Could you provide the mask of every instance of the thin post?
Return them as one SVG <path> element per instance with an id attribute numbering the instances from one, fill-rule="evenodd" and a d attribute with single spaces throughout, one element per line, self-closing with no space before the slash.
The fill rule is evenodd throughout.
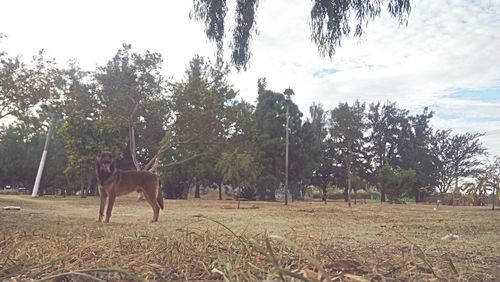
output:
<path id="1" fill-rule="evenodd" d="M 45 142 L 44 148 L 39 166 L 35 182 L 32 193 L 32 197 L 37 197 L 43 171 L 45 164 L 49 146 L 50 141 L 53 131 L 56 116 L 54 113 L 49 123 L 49 127 Z"/>
<path id="2" fill-rule="evenodd" d="M 493 187 L 493 195 L 492 210 L 495 210 L 496 201 L 496 197 L 498 184 L 499 183 L 498 180 L 497 178 L 497 180 Z"/>
<path id="3" fill-rule="evenodd" d="M 288 203 L 288 191 L 289 187 L 288 178 L 288 153 L 289 133 L 289 110 L 288 99 L 286 102 L 286 146 L 285 165 L 285 205 L 289 204 Z"/>

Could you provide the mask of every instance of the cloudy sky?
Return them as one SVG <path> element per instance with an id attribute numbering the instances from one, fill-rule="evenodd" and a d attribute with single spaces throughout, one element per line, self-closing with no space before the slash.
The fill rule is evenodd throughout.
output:
<path id="1" fill-rule="evenodd" d="M 320 102 L 329 110 L 342 101 L 353 101 L 357 99 L 368 102 L 391 101 L 418 114 L 427 106 L 436 113 L 432 122 L 435 128 L 450 128 L 457 132 L 484 132 L 483 141 L 492 155 L 500 155 L 500 0 L 414 0 L 408 26 L 400 28 L 396 21 L 385 15 L 370 23 L 362 39 L 345 39 L 333 59 L 321 58 L 309 38 L 310 32 L 308 15 L 313 2 L 308 0 L 261 0 L 256 24 L 260 34 L 252 40 L 252 58 L 247 72 L 232 72 L 231 81 L 245 100 L 255 102 L 258 77 L 266 77 L 270 89 L 281 92 L 289 86 L 295 90 L 295 101 L 306 115 L 311 102 Z M 130 43 L 136 52 L 148 50 L 162 53 L 165 60 L 164 70 L 166 75 L 179 80 L 189 60 L 196 54 L 213 57 L 216 48 L 204 36 L 204 25 L 188 20 L 192 1 L 147 0 L 143 1 L 103 1 L 7 0 L 2 2 L 0 17 L 0 32 L 8 35 L 0 43 L 0 49 L 12 55 L 20 55 L 27 60 L 39 50 L 44 49 L 64 67 L 70 59 L 76 59 L 84 69 L 92 70 L 106 63 L 124 43 Z"/>

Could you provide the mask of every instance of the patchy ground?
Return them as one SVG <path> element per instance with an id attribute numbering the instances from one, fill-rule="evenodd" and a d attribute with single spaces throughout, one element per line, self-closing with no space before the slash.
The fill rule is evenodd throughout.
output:
<path id="1" fill-rule="evenodd" d="M 59 281 L 78 280 L 82 281 L 207 280 L 251 281 L 270 279 L 315 281 L 325 279 L 336 281 L 430 281 L 448 280 L 494 281 L 500 262 L 500 212 L 490 208 L 441 206 L 437 212 L 432 205 L 393 205 L 376 203 L 358 204 L 349 209 L 343 202 L 331 202 L 326 205 L 319 202 L 292 202 L 288 207 L 280 203 L 256 202 L 242 202 L 242 209 L 236 210 L 236 202 L 204 199 L 182 200 L 166 200 L 158 223 L 149 223 L 153 210 L 144 202 L 137 202 L 134 195 L 118 198 L 109 224 L 97 223 L 98 197 L 82 199 L 74 197 L 62 198 L 47 197 L 35 199 L 28 196 L 0 195 L 0 206 L 21 205 L 21 211 L 0 211 L 0 280 L 24 281 L 41 279 Z M 446 234 L 457 234 L 458 240 L 441 240 Z"/>

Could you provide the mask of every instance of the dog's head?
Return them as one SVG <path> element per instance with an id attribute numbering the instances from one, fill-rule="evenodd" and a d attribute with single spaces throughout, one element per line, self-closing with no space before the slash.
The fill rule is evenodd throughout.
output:
<path id="1" fill-rule="evenodd" d="M 109 174 L 113 173 L 115 165 L 114 157 L 113 157 L 112 153 L 107 151 L 103 151 L 100 155 L 99 159 L 97 163 L 97 168 L 99 173 L 108 174 Z"/>

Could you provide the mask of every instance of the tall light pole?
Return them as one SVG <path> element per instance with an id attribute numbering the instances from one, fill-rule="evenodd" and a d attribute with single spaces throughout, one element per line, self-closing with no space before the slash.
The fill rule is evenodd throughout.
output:
<path id="1" fill-rule="evenodd" d="M 288 203 L 288 193 L 289 189 L 288 176 L 288 155 L 289 135 L 289 103 L 291 99 L 290 95 L 294 95 L 294 91 L 290 88 L 286 88 L 284 92 L 286 105 L 286 142 L 285 163 L 285 205 L 289 204 Z"/>

